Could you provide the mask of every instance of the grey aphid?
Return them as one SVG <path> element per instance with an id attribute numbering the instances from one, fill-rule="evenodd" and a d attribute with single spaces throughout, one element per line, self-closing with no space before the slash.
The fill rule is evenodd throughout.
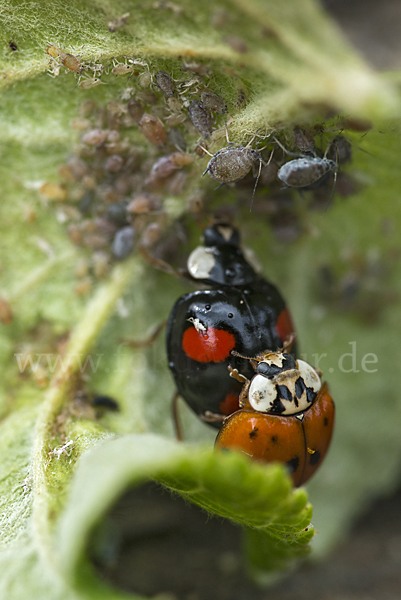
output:
<path id="1" fill-rule="evenodd" d="M 121 260 L 127 257 L 131 252 L 133 248 L 134 240 L 134 231 L 132 227 L 126 226 L 119 230 L 115 235 L 112 246 L 112 252 L 115 258 Z"/>
<path id="2" fill-rule="evenodd" d="M 227 113 L 228 109 L 227 104 L 225 103 L 223 98 L 211 92 L 201 92 L 201 100 L 204 106 L 208 109 L 219 114 Z"/>
<path id="3" fill-rule="evenodd" d="M 158 71 L 155 76 L 156 82 L 158 86 L 166 98 L 174 96 L 175 86 L 173 81 L 169 74 L 164 71 Z"/>
<path id="4" fill-rule="evenodd" d="M 337 163 L 326 158 L 306 157 L 287 161 L 279 170 L 277 174 L 278 178 L 289 187 L 306 187 L 313 184 L 324 175 L 330 171 L 336 174 L 337 172 Z"/>
<path id="5" fill-rule="evenodd" d="M 337 135 L 332 141 L 328 152 L 328 156 L 335 160 L 338 165 L 342 165 L 346 163 L 351 161 L 352 157 L 352 150 L 350 142 L 347 139 L 340 135 Z"/>
<path id="6" fill-rule="evenodd" d="M 193 125 L 197 131 L 201 134 L 203 138 L 209 138 L 213 130 L 213 123 L 211 117 L 209 113 L 201 101 L 193 100 L 188 108 L 189 115 Z"/>
<path id="7" fill-rule="evenodd" d="M 210 160 L 204 173 L 208 173 L 215 180 L 222 184 L 232 183 L 240 180 L 247 175 L 256 162 L 261 162 L 261 157 L 259 152 L 249 147 L 237 146 L 239 147 L 229 147 L 219 150 Z"/>

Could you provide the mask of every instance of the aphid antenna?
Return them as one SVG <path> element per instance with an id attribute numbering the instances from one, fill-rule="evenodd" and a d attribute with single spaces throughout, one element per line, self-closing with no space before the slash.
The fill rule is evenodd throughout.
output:
<path id="1" fill-rule="evenodd" d="M 267 162 L 268 163 L 264 163 L 261 156 L 259 156 L 259 168 L 258 173 L 255 184 L 253 190 L 250 207 L 250 213 L 252 210 L 254 198 L 256 191 L 257 186 L 260 178 L 262 166 L 268 166 L 270 163 L 272 159 L 274 151 L 274 147 L 273 149 Z M 268 146 L 266 146 L 259 150 L 258 151 L 259 153 L 264 149 Z"/>

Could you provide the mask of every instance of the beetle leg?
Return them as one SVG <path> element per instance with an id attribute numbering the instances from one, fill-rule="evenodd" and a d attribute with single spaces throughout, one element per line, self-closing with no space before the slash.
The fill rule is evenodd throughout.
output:
<path id="1" fill-rule="evenodd" d="M 223 415 L 218 413 L 214 413 L 210 411 L 205 411 L 205 413 L 199 415 L 199 418 L 203 421 L 207 423 L 211 423 L 220 422 L 227 418 L 227 415 Z"/>
<path id="2" fill-rule="evenodd" d="M 172 413 L 175 432 L 177 441 L 183 441 L 182 428 L 179 416 L 178 402 L 179 394 L 177 390 L 173 395 L 172 400 Z"/>
<path id="3" fill-rule="evenodd" d="M 247 379 L 241 391 L 239 399 L 239 404 L 240 408 L 249 408 L 248 393 L 251 381 Z"/>
<path id="4" fill-rule="evenodd" d="M 167 324 L 167 320 L 165 320 L 153 327 L 152 328 L 149 334 L 146 338 L 139 340 L 124 340 L 124 343 L 128 346 L 133 348 L 146 347 L 151 346 L 156 340 L 164 328 Z"/>
<path id="5" fill-rule="evenodd" d="M 239 373 L 237 369 L 233 369 L 230 364 L 229 366 L 228 364 L 228 368 L 231 377 L 242 383 L 246 383 L 248 380 L 246 377 Z"/>

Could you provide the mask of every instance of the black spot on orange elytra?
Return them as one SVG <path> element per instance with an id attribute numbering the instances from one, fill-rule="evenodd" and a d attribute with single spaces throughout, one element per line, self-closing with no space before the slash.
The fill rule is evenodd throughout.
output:
<path id="1" fill-rule="evenodd" d="M 321 453 L 317 450 L 315 450 L 313 454 L 310 454 L 309 459 L 310 465 L 312 465 L 313 466 L 318 464 L 320 460 L 321 456 Z"/>
<path id="2" fill-rule="evenodd" d="M 252 439 L 256 437 L 257 437 L 258 427 L 254 427 L 250 433 L 249 434 L 249 438 Z"/>
<path id="3" fill-rule="evenodd" d="M 292 459 L 286 462 L 286 463 L 289 468 L 291 473 L 295 473 L 299 466 L 300 460 L 298 456 L 297 456 Z"/>

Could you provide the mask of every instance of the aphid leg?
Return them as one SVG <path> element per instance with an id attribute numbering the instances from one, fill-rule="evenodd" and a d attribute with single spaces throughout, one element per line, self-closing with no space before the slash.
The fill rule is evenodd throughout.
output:
<path id="1" fill-rule="evenodd" d="M 172 414 L 174 426 L 175 433 L 177 441 L 182 442 L 183 440 L 182 427 L 179 415 L 178 403 L 179 393 L 176 391 L 173 396 L 171 402 Z"/>
<path id="2" fill-rule="evenodd" d="M 132 340 L 126 339 L 122 342 L 129 347 L 134 348 L 148 347 L 152 345 L 156 340 L 167 324 L 167 320 L 165 320 L 160 323 L 152 327 L 148 336 L 141 340 Z"/>
<path id="3" fill-rule="evenodd" d="M 233 145 L 233 142 L 230 142 L 228 134 L 228 127 L 227 120 L 225 120 L 225 134 L 227 142 L 227 145 Z"/>
<path id="4" fill-rule="evenodd" d="M 258 173 L 255 184 L 253 190 L 250 207 L 250 212 L 252 212 L 253 202 L 256 191 L 257 185 L 260 177 L 262 165 L 262 160 L 260 156 L 259 161 L 259 168 Z"/>
<path id="5" fill-rule="evenodd" d="M 211 153 L 205 148 L 201 145 L 198 146 L 206 153 L 210 156 L 212 157 L 215 156 Z M 207 172 L 206 170 L 204 174 Z"/>
<path id="6" fill-rule="evenodd" d="M 82 71 L 80 74 L 79 72 L 78 80 L 76 84 L 72 90 L 70 91 L 75 91 L 73 90 L 77 89 L 75 88 L 79 86 L 82 76 Z"/>
<path id="7" fill-rule="evenodd" d="M 253 203 L 254 198 L 261 173 L 262 165 L 267 167 L 270 163 L 272 159 L 274 152 L 274 147 L 266 164 L 265 164 L 260 155 L 259 162 L 259 168 L 258 173 L 254 187 L 252 197 L 251 199 L 250 212 L 252 211 Z M 266 146 L 259 150 L 259 152 L 263 151 L 267 146 Z"/>
<path id="8" fill-rule="evenodd" d="M 272 137 L 279 147 L 288 155 L 300 158 L 304 157 L 304 155 L 297 153 L 292 152 L 286 149 L 284 145 L 273 135 Z"/>

